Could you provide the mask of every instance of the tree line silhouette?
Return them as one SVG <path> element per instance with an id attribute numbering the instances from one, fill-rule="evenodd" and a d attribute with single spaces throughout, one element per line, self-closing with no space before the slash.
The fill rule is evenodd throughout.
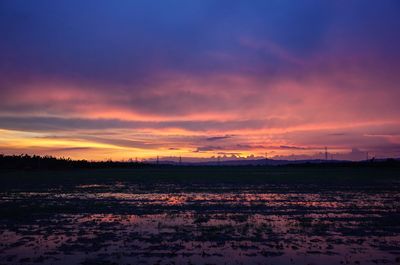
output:
<path id="1" fill-rule="evenodd" d="M 73 160 L 69 158 L 58 158 L 51 156 L 44 156 L 21 154 L 23 155 L 6 155 L 0 154 L 0 170 L 52 170 L 75 169 L 95 169 L 118 168 L 130 168 L 153 167 L 159 167 L 180 166 L 180 164 L 168 165 L 170 164 L 161 164 L 148 162 L 128 161 L 111 161 L 113 160 L 103 161 Z M 348 161 L 318 161 L 318 163 L 310 161 L 305 161 L 301 163 L 290 163 L 290 160 L 287 164 L 277 165 L 278 166 L 288 166 L 297 168 L 306 167 L 324 167 L 328 166 L 341 167 L 396 167 L 400 168 L 400 160 L 396 159 L 387 159 L 375 160 L 373 159 L 356 162 Z M 193 163 L 192 166 L 208 166 L 210 165 L 205 165 Z M 266 166 L 275 166 L 273 165 L 263 165 Z M 244 166 L 252 166 L 250 165 L 241 165 Z M 228 165 L 220 165 L 223 166 L 230 166 Z"/>
<path id="2" fill-rule="evenodd" d="M 147 165 L 146 163 L 134 161 L 128 161 L 124 162 L 108 160 L 109 161 L 97 161 L 77 160 L 73 160 L 69 158 L 58 158 L 50 156 L 44 156 L 21 154 L 23 155 L 4 155 L 0 154 L 0 169 L 8 169 L 12 170 L 17 169 L 22 170 L 65 169 L 92 169 L 99 168 L 132 168 L 143 167 Z"/>

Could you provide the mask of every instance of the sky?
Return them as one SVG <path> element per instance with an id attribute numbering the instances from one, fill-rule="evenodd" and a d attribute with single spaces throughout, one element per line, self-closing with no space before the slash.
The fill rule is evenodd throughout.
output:
<path id="1" fill-rule="evenodd" d="M 303 0 L 238 1 L 234 0 L 136 0 L 132 1 L 74 0 L 1 0 L 0 5 L 0 154 L 35 154 L 93 160 L 153 159 L 157 156 L 167 159 L 182 157 L 193 160 L 225 158 L 230 159 L 261 157 L 284 159 L 323 158 L 326 145 L 332 158 L 357 160 L 366 158 L 366 152 L 375 157 L 400 157 L 400 1 L 340 0 L 335 1 Z"/>

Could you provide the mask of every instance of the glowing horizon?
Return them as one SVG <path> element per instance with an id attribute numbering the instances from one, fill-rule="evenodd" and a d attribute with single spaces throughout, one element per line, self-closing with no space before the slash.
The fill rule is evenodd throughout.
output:
<path id="1" fill-rule="evenodd" d="M 0 19 L 3 36 L 0 40 L 0 154 L 32 154 L 70 157 L 74 159 L 101 160 L 152 159 L 156 157 L 206 159 L 214 157 L 265 157 L 287 159 L 320 158 L 326 145 L 335 159 L 364 160 L 366 151 L 377 157 L 400 157 L 400 59 L 400 21 L 398 17 L 400 5 L 397 1 L 361 1 L 324 3 L 319 1 L 183 1 L 122 1 L 114 3 L 110 1 L 59 1 L 23 2 L 18 0 L 1 2 Z"/>

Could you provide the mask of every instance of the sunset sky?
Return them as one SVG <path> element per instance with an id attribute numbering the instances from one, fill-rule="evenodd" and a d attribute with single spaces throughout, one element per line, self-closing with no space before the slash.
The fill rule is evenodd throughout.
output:
<path id="1" fill-rule="evenodd" d="M 291 1 L 157 0 L 118 1 L 44 0 L 37 1 L 1 0 L 0 6 L 0 154 L 38 154 L 94 160 L 150 159 L 159 156 L 166 159 L 175 159 L 180 156 L 189 159 L 225 156 L 229 158 L 267 155 L 272 158 L 322 158 L 325 145 L 336 159 L 365 159 L 365 152 L 378 157 L 400 157 L 400 0 Z"/>

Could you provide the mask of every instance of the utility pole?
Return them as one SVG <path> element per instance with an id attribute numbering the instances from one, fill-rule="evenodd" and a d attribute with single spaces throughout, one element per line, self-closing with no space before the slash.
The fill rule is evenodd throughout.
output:
<path id="1" fill-rule="evenodd" d="M 367 150 L 366 155 L 366 159 L 368 162 L 369 158 L 369 154 Z"/>
<path id="2" fill-rule="evenodd" d="M 179 159 L 179 163 L 181 166 L 182 162 L 182 157 L 180 155 Z"/>
<path id="3" fill-rule="evenodd" d="M 157 156 L 156 164 L 158 165 L 159 163 L 159 156 Z"/>

